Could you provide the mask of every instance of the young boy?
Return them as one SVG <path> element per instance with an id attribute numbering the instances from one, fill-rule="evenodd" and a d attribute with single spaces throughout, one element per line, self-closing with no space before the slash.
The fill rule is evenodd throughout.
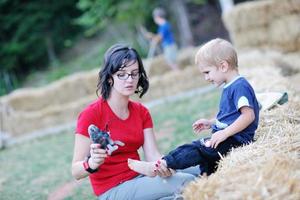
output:
<path id="1" fill-rule="evenodd" d="M 174 39 L 173 34 L 171 30 L 171 26 L 167 20 L 165 11 L 161 8 L 158 7 L 154 9 L 152 14 L 154 22 L 158 25 L 158 29 L 157 34 L 155 34 L 148 32 L 147 31 L 146 36 L 150 39 L 156 44 L 160 42 L 162 46 L 164 54 L 164 56 L 167 62 L 171 69 L 176 70 L 178 70 L 178 67 L 176 63 L 177 51 L 177 46 Z"/>
<path id="2" fill-rule="evenodd" d="M 200 164 L 201 173 L 209 175 L 215 171 L 217 167 L 217 163 L 220 159 L 220 153 L 223 157 L 232 149 L 249 143 L 253 141 L 255 130 L 257 129 L 259 117 L 259 106 L 253 89 L 246 79 L 239 75 L 237 54 L 232 44 L 225 40 L 217 38 L 208 42 L 201 47 L 196 54 L 195 61 L 206 80 L 219 87 L 222 86 L 223 90 L 219 106 L 219 111 L 215 119 L 210 120 L 206 119 L 199 119 L 193 125 L 193 130 L 198 133 L 206 129 L 212 129 L 212 133 L 211 137 L 194 141 L 190 144 L 186 144 L 178 147 L 160 160 L 156 162 L 150 162 L 138 161 L 129 159 L 128 164 L 131 169 L 139 173 L 150 176 L 156 176 L 156 170 L 160 167 L 174 169 L 183 169 Z"/>

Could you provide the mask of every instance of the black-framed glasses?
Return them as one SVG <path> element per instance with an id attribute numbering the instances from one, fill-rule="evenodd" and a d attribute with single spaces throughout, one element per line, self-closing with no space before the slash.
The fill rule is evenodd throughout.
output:
<path id="1" fill-rule="evenodd" d="M 122 72 L 123 73 L 118 73 L 117 76 L 120 80 L 126 80 L 130 77 L 129 76 L 131 76 L 131 78 L 135 80 L 139 78 L 140 77 L 140 73 L 138 72 L 134 72 L 130 73 Z"/>

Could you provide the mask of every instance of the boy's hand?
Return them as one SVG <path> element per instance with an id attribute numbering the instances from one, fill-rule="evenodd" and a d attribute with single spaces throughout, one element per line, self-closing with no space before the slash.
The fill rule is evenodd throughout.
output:
<path id="1" fill-rule="evenodd" d="M 195 133 L 199 133 L 204 130 L 212 128 L 211 127 L 211 121 L 207 119 L 200 119 L 195 122 L 194 123 L 192 126 Z"/>
<path id="2" fill-rule="evenodd" d="M 217 148 L 218 145 L 222 142 L 228 138 L 227 133 L 223 130 L 219 130 L 221 131 L 218 131 L 212 134 L 210 141 L 210 147 L 213 148 Z"/>

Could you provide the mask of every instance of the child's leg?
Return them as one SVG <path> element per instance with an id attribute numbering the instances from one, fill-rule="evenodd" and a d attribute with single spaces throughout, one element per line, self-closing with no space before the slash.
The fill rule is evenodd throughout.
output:
<path id="1" fill-rule="evenodd" d="M 160 160 L 156 162 L 150 162 L 128 159 L 128 165 L 130 169 L 144 175 L 152 177 L 157 175 L 155 170 L 161 165 L 175 170 L 178 169 L 185 169 L 189 167 L 195 166 L 202 162 L 203 156 L 201 156 L 201 153 L 198 146 L 195 142 L 192 143 L 183 145 L 170 152 L 169 154 L 165 156 Z M 157 163 L 160 162 L 162 163 Z"/>
<path id="2" fill-rule="evenodd" d="M 201 144 L 198 139 L 189 144 L 185 144 L 181 146 L 180 146 L 168 153 L 169 154 L 165 156 L 162 158 L 166 161 L 168 169 L 169 168 L 176 169 L 186 169 L 186 168 L 198 165 L 201 163 L 205 162 L 205 158 L 202 153 L 203 152 L 199 151 L 199 147 Z"/>
<path id="3" fill-rule="evenodd" d="M 233 137 L 229 137 L 228 139 L 219 144 L 217 148 L 206 147 L 202 141 L 201 144 L 199 147 L 202 154 L 206 159 L 206 162 L 201 163 L 200 166 L 201 174 L 205 173 L 208 175 L 209 175 L 215 172 L 217 168 L 218 165 L 217 164 L 220 159 L 221 159 L 220 154 L 223 156 L 227 156 L 225 155 L 233 148 L 237 148 L 235 147 L 241 146 L 241 143 L 237 142 Z"/>

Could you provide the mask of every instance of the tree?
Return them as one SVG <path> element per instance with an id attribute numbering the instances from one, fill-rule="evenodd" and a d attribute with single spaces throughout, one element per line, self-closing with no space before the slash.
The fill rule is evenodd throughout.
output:
<path id="1" fill-rule="evenodd" d="M 50 61 L 54 62 L 57 58 L 56 53 L 64 48 L 66 40 L 74 38 L 81 28 L 73 23 L 73 19 L 79 16 L 81 12 L 75 7 L 77 0 L 71 0 L 57 1 L 45 0 L 41 1 L 35 0 L 28 1 L 16 0 L 2 0 L 0 3 L 0 64 L 0 76 L 5 77 L 7 81 L 0 80 L 2 86 L 1 87 L 0 94 L 4 92 L 9 92 L 12 87 L 8 85 L 13 83 L 13 77 L 19 80 L 30 71 L 39 67 L 46 66 Z"/>
<path id="2" fill-rule="evenodd" d="M 173 0 L 171 6 L 170 6 L 175 17 L 177 22 L 179 34 L 180 44 L 183 47 L 190 46 L 194 44 L 193 36 L 191 28 L 189 22 L 188 15 L 184 2 L 181 0 Z"/>

